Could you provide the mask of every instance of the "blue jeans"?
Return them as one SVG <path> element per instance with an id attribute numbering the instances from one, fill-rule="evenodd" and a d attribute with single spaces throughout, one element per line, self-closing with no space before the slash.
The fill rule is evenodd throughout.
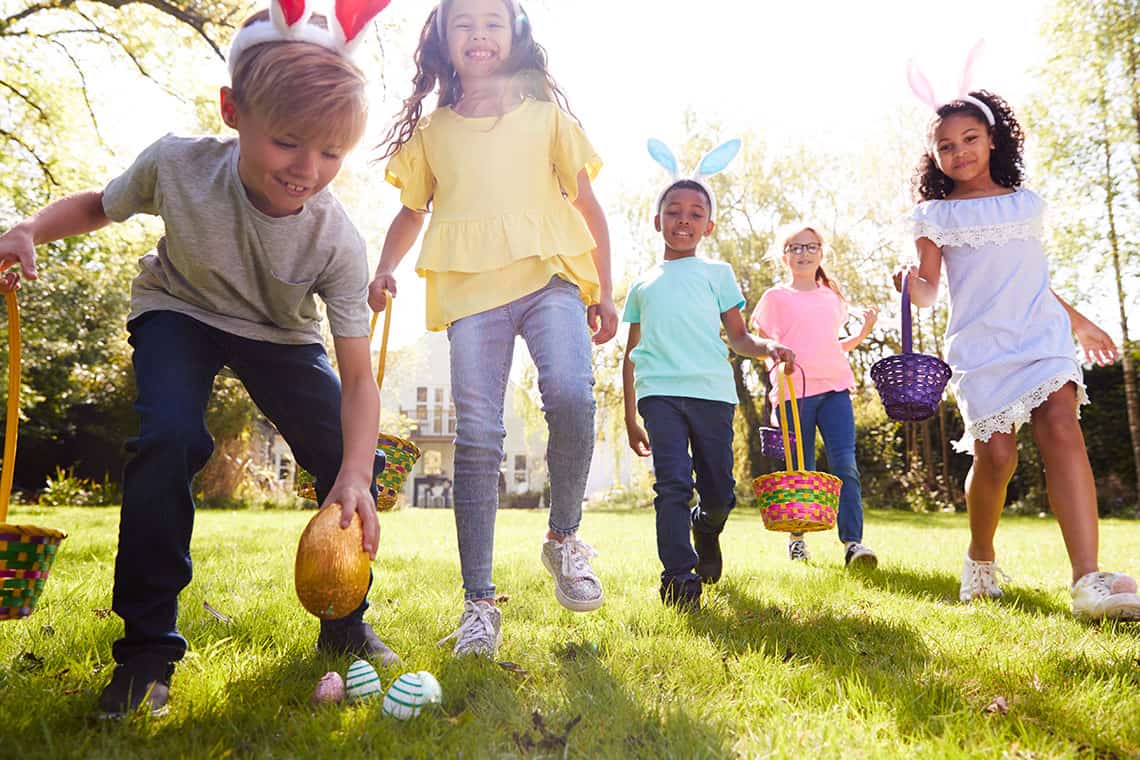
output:
<path id="1" fill-rule="evenodd" d="M 500 464 L 503 456 L 505 398 L 516 335 L 522 335 L 537 369 L 539 390 L 549 431 L 546 459 L 551 489 L 549 528 L 556 533 L 568 536 L 578 530 L 595 436 L 594 423 L 595 409 L 590 340 L 578 287 L 556 276 L 543 288 L 507 304 L 457 320 L 447 329 L 450 342 L 451 382 L 457 417 L 454 484 L 454 509 L 465 598 L 469 600 L 494 597 L 492 571 L 495 518 L 498 506 Z"/>
<path id="2" fill-rule="evenodd" d="M 128 324 L 138 396 L 134 407 L 140 415 L 139 435 L 128 440 L 112 608 L 124 621 L 125 635 L 113 644 L 113 657 L 121 663 L 144 651 L 175 662 L 183 657 L 188 643 L 177 630 L 178 593 L 192 580 L 190 545 L 195 509 L 191 481 L 213 452 L 213 441 L 204 418 L 216 374 L 227 365 L 243 383 L 260 410 L 274 423 L 291 448 L 298 464 L 313 474 L 318 498 L 322 502 L 335 480 L 341 464 L 343 446 L 340 417 L 340 382 L 321 344 L 285 345 L 240 338 L 173 311 L 154 311 L 135 318 Z M 360 619 L 368 605 L 366 600 L 346 620 Z M 375 468 L 383 469 L 383 455 L 378 451 Z"/>
<path id="3" fill-rule="evenodd" d="M 698 559 L 690 538 L 690 530 L 718 536 L 736 503 L 732 445 L 734 405 L 726 402 L 675 396 L 649 396 L 638 401 L 638 408 L 650 441 L 653 459 L 657 542 L 659 557 L 663 566 L 662 583 L 698 578 L 693 571 Z M 689 505 L 695 486 L 700 503 L 691 512 Z"/>
<path id="4" fill-rule="evenodd" d="M 815 470 L 815 437 L 817 425 L 822 434 L 830 473 L 840 478 L 842 482 L 837 523 L 839 538 L 842 542 L 862 541 L 863 523 L 863 512 L 860 475 L 855 459 L 855 427 L 852 404 L 849 390 L 826 392 L 797 400 L 803 437 L 804 470 Z M 785 402 L 785 411 L 789 410 L 789 402 Z"/>

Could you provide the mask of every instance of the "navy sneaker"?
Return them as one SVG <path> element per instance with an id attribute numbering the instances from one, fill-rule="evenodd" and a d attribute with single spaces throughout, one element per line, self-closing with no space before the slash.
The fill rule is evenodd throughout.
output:
<path id="1" fill-rule="evenodd" d="M 693 525 L 692 535 L 694 548 L 698 556 L 698 561 L 695 568 L 695 572 L 703 582 L 711 584 L 716 583 L 721 578 L 723 567 L 723 559 L 719 541 L 719 534 L 709 534 L 698 531 Z"/>
<path id="2" fill-rule="evenodd" d="M 137 712 L 146 712 L 155 717 L 166 713 L 171 679 L 175 665 L 160 655 L 140 654 L 123 663 L 116 665 L 110 682 L 101 692 L 98 702 L 98 717 L 102 719 L 118 719 Z"/>
<path id="3" fill-rule="evenodd" d="M 400 659 L 377 635 L 371 626 L 362 620 L 349 619 L 322 620 L 316 647 L 321 652 L 333 654 L 348 654 L 355 655 L 368 659 L 378 659 L 386 668 Z"/>
<path id="4" fill-rule="evenodd" d="M 682 610 L 699 611 L 701 607 L 702 584 L 700 578 L 674 579 L 663 581 L 659 591 L 662 602 L 667 605 L 674 606 Z"/>

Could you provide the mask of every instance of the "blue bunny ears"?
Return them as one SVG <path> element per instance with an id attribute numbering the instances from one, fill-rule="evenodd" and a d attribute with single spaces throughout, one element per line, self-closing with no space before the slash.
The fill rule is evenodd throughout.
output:
<path id="1" fill-rule="evenodd" d="M 687 180 L 695 182 L 705 189 L 711 202 L 710 219 L 715 216 L 716 200 L 705 179 L 724 170 L 738 154 L 743 142 L 737 138 L 725 142 L 705 154 L 699 163 L 696 170 L 691 176 L 685 177 L 680 173 L 678 161 L 672 151 L 660 140 L 651 137 L 647 144 L 648 152 L 655 161 L 670 174 L 670 182 L 659 194 L 655 207 L 655 213 L 659 213 L 666 192 L 678 181 Z"/>

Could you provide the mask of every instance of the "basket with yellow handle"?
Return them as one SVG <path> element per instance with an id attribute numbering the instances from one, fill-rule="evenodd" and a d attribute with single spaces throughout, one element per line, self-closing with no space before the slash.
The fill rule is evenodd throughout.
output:
<path id="1" fill-rule="evenodd" d="M 377 510 L 390 511 L 396 504 L 408 476 L 421 455 L 421 450 L 412 442 L 394 434 L 379 432 L 377 446 L 385 455 L 385 468 L 374 477 L 377 488 Z M 392 309 L 392 295 L 385 292 L 386 304 L 377 374 L 378 390 L 383 384 Z M 295 481 L 296 492 L 304 498 L 316 500 L 314 476 L 302 469 L 298 469 Z M 374 335 L 379 314 L 373 313 L 369 338 Z"/>
<path id="2" fill-rule="evenodd" d="M 51 566 L 61 542 L 67 535 L 61 531 L 29 525 L 7 524 L 7 516 L 13 484 L 18 427 L 20 379 L 20 336 L 18 307 L 14 291 L 6 294 L 9 331 L 9 357 L 8 390 L 2 467 L 0 471 L 0 621 L 22 619 L 31 614 L 46 584 Z"/>
<path id="3" fill-rule="evenodd" d="M 803 445 L 794 387 L 788 375 L 782 371 L 778 373 L 779 402 L 782 410 L 785 406 L 785 387 L 790 398 L 791 416 L 794 427 L 794 449 L 796 460 L 791 457 L 793 451 L 788 423 L 788 414 L 779 415 L 783 447 L 786 454 L 787 470 L 766 474 L 753 480 L 753 489 L 758 501 L 765 526 L 769 530 L 787 532 L 803 532 L 828 530 L 834 526 L 837 514 L 841 483 L 839 478 L 828 473 L 803 470 Z"/>

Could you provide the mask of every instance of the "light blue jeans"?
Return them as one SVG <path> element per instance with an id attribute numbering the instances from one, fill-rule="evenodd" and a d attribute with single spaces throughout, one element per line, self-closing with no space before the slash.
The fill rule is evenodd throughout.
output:
<path id="1" fill-rule="evenodd" d="M 844 542 L 863 540 L 863 509 L 861 491 L 861 480 L 855 457 L 855 427 L 852 404 L 849 391 L 829 391 L 798 400 L 803 439 L 804 469 L 815 470 L 815 438 L 817 426 L 822 434 L 830 472 L 842 480 L 837 523 L 839 539 Z M 789 402 L 785 402 L 785 411 L 789 410 Z"/>
<path id="2" fill-rule="evenodd" d="M 549 528 L 556 533 L 569 536 L 578 530 L 595 436 L 595 409 L 590 342 L 583 304 L 577 286 L 555 276 L 544 288 L 499 307 L 457 320 L 449 328 L 452 394 L 457 416 L 454 487 L 454 508 L 465 600 L 494 597 L 492 574 L 494 531 L 504 436 L 504 403 L 516 336 L 522 335 L 537 369 L 539 389 L 549 431 L 546 459 L 551 488 Z"/>

